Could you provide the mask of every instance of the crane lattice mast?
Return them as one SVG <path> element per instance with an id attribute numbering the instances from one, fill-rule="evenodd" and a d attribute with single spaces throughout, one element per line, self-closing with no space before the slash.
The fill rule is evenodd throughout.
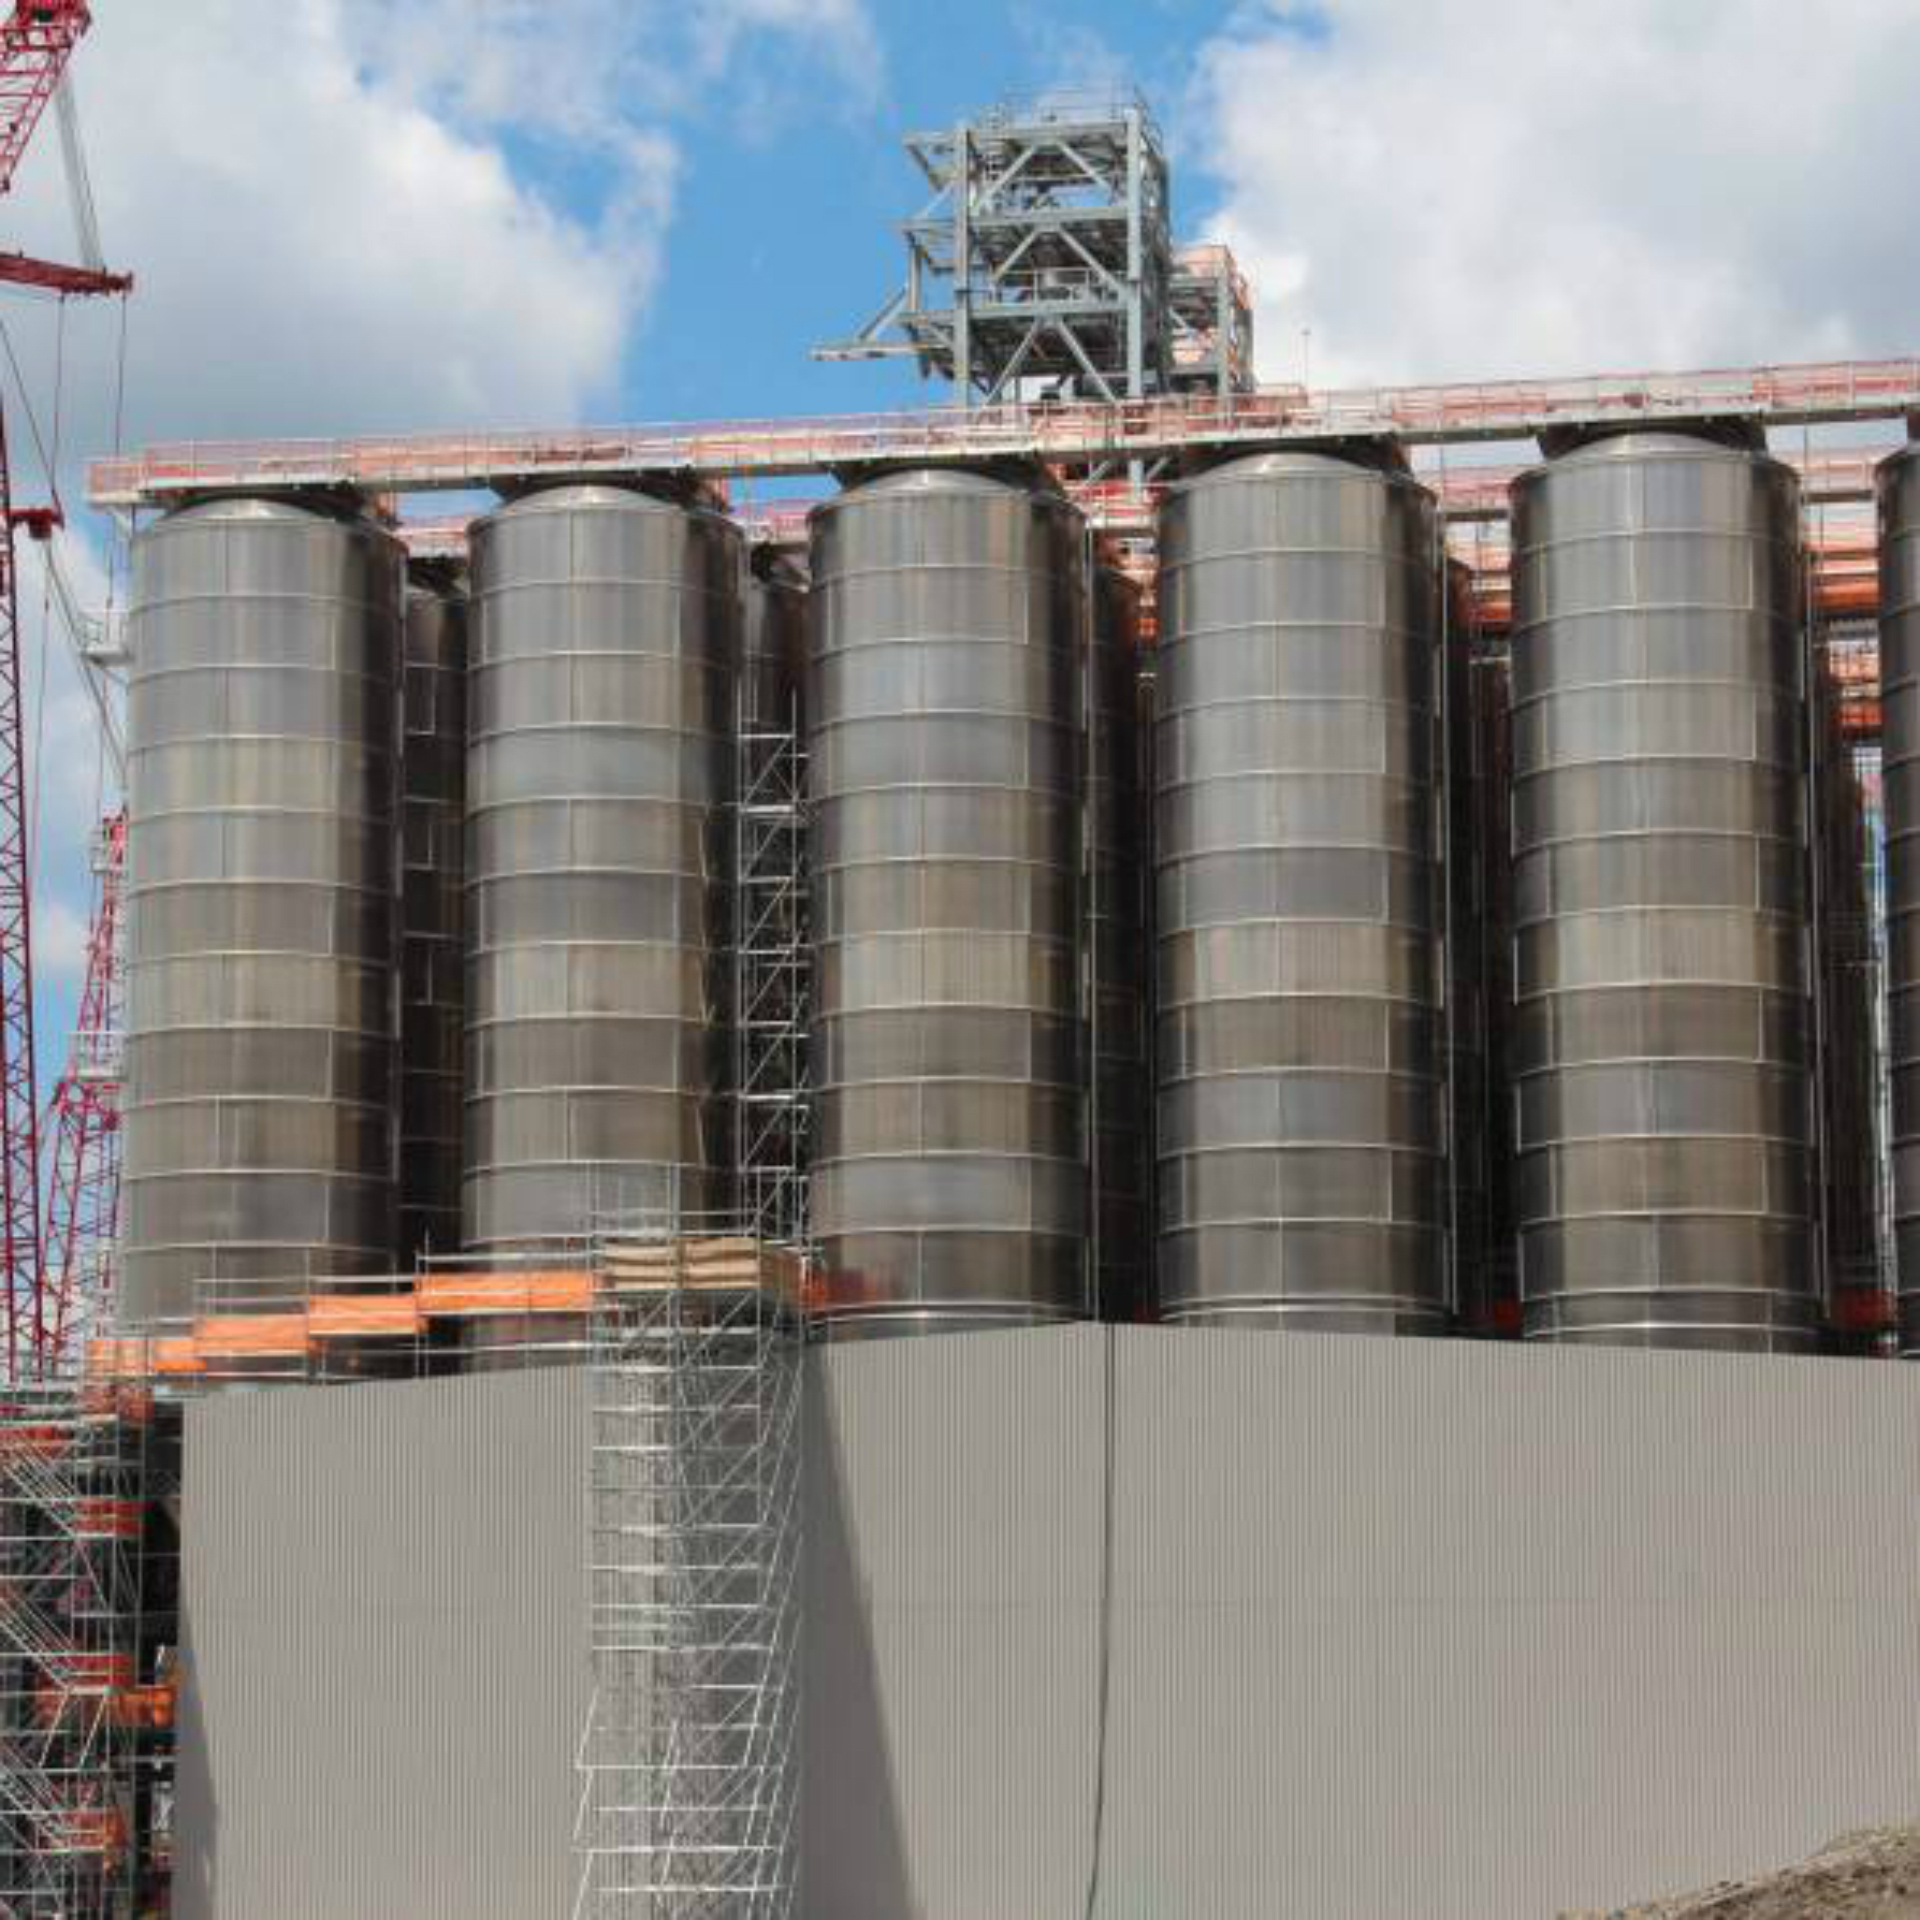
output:
<path id="1" fill-rule="evenodd" d="M 5 1370 L 10 1379 L 47 1372 L 54 1334 L 42 1244 L 38 1097 L 35 1066 L 27 782 L 19 620 L 16 535 L 22 528 L 42 538 L 61 518 L 57 499 L 43 508 L 16 505 L 7 455 L 4 410 L 0 410 L 0 1269 L 5 1285 Z M 0 21 L 0 195 L 10 191 L 19 165 L 79 41 L 92 22 L 86 0 L 16 0 Z M 94 265 L 68 266 L 15 253 L 0 253 L 0 283 L 39 288 L 63 297 L 126 292 L 132 280 Z"/>

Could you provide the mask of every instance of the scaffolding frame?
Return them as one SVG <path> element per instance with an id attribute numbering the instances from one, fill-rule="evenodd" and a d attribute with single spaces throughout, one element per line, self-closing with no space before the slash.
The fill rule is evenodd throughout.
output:
<path id="1" fill-rule="evenodd" d="M 147 1910 L 170 1874 L 172 1724 L 174 1696 L 169 1627 L 163 1629 L 148 1541 L 150 1504 L 160 1496 L 161 1465 L 154 1446 L 155 1403 L 140 1390 L 88 1388 L 65 1382 L 8 1390 L 0 1405 L 0 1911 L 19 1920 L 117 1920 Z"/>
<path id="2" fill-rule="evenodd" d="M 806 866 L 806 752 L 795 700 L 782 721 L 751 715 L 744 687 L 740 697 L 734 818 L 734 1150 L 742 1230 L 763 1241 L 792 1247 L 806 1243 L 809 1214 L 810 1079 L 808 1045 L 811 1011 L 810 923 Z"/>
<path id="3" fill-rule="evenodd" d="M 786 1920 L 796 1911 L 799 1705 L 800 1408 L 803 1259 L 797 1250 L 679 1222 L 611 1224 L 600 1244 L 602 1284 L 593 1323 L 588 1602 L 595 1690 L 578 1757 L 575 1919 Z"/>

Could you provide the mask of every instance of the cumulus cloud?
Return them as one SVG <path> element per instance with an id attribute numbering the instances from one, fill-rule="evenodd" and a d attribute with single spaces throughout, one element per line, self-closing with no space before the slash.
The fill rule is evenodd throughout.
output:
<path id="1" fill-rule="evenodd" d="M 1890 186 L 1920 163 L 1909 77 L 1920 68 L 1920 5 L 1913 0 L 1834 0 L 1814 9 L 1761 0 L 1327 0 L 1312 9 L 1270 2 L 1242 8 L 1199 55 L 1189 143 L 1224 189 L 1212 228 L 1236 247 L 1256 284 L 1262 377 L 1297 378 L 1307 326 L 1315 384 L 1555 373 L 1911 351 L 1920 303 L 1920 258 L 1902 244 Z"/>

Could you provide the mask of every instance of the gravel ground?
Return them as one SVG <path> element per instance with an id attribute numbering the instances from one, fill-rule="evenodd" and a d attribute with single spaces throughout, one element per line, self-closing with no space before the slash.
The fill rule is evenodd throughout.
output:
<path id="1" fill-rule="evenodd" d="M 1838 1838 L 1810 1858 L 1780 1871 L 1622 1909 L 1606 1915 L 1563 1916 L 1563 1920 L 1920 1920 L 1920 1825 L 1867 1829 Z"/>

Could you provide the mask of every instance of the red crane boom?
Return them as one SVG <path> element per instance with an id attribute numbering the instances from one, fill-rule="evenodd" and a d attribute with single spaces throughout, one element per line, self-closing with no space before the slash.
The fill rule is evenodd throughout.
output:
<path id="1" fill-rule="evenodd" d="M 86 971 L 71 1056 L 50 1104 L 46 1122 L 54 1143 L 45 1250 L 47 1276 L 43 1294 L 40 1372 L 58 1374 L 75 1358 L 80 1336 L 92 1329 L 112 1292 L 111 1271 L 119 1192 L 118 942 L 126 836 L 124 808 L 103 821 L 96 863 L 97 888 L 88 941 Z"/>
<path id="2" fill-rule="evenodd" d="M 34 1037 L 27 779 L 15 535 L 22 527 L 41 537 L 60 519 L 56 476 L 48 476 L 56 497 L 48 507 L 17 507 L 7 460 L 4 410 L 0 410 L 0 1275 L 4 1280 L 5 1373 L 10 1379 L 49 1371 L 57 1343 L 42 1243 L 38 1097 Z M 74 49 L 92 22 L 86 0 L 15 0 L 0 23 L 0 196 L 10 190 L 20 161 L 58 87 Z M 0 254 L 0 282 L 50 290 L 61 297 L 125 292 L 131 279 L 86 266 L 71 267 L 14 254 Z"/>
<path id="3" fill-rule="evenodd" d="M 71 54 L 91 23 L 87 0 L 16 0 L 0 33 L 0 194 L 10 191 L 15 173 L 41 117 L 57 89 Z"/>

